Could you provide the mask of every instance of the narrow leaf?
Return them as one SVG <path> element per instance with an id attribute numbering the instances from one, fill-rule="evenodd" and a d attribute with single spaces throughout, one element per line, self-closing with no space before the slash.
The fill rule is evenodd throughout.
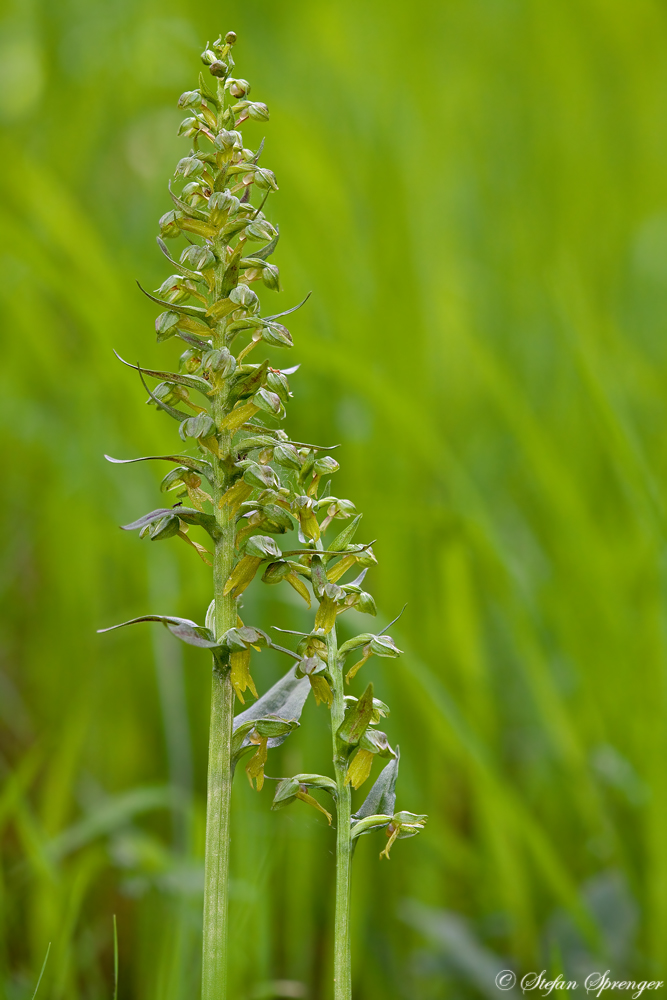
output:
<path id="1" fill-rule="evenodd" d="M 189 414 L 179 410 L 165 403 L 150 390 L 143 377 L 141 369 L 136 369 L 139 371 L 140 379 L 144 388 L 150 397 L 156 404 L 161 409 L 180 422 L 189 419 Z"/>
<path id="2" fill-rule="evenodd" d="M 213 470 L 210 464 L 201 459 L 195 459 L 189 456 L 183 455 L 170 455 L 148 456 L 125 460 L 117 459 L 105 454 L 104 457 L 108 462 L 115 464 L 131 464 L 139 462 L 155 460 L 164 460 L 174 462 L 187 467 L 192 470 L 202 475 L 211 482 L 213 477 Z"/>
<path id="3" fill-rule="evenodd" d="M 199 281 L 204 280 L 204 277 L 200 272 L 191 270 L 181 264 L 172 258 L 166 245 L 160 237 L 157 237 L 157 243 L 164 255 L 174 267 L 177 270 L 184 276 Z"/>
<path id="4" fill-rule="evenodd" d="M 370 723 L 373 713 L 373 686 L 370 682 L 360 699 L 347 708 L 344 719 L 337 732 L 338 738 L 344 742 L 352 745 L 357 743 Z"/>
<path id="5" fill-rule="evenodd" d="M 282 719 L 294 722 L 299 720 L 306 700 L 310 691 L 310 686 L 308 678 L 297 678 L 294 666 L 287 673 L 251 706 L 235 717 L 234 722 L 234 731 L 248 723 L 255 723 L 259 720 L 272 716 L 277 719 Z M 289 733 L 269 739 L 269 748 L 282 744 Z M 251 745 L 249 739 L 243 742 L 245 746 Z"/>
<path id="6" fill-rule="evenodd" d="M 183 201 L 172 191 L 171 184 L 171 179 L 168 182 L 168 190 L 173 201 L 177 208 L 185 214 L 205 222 L 207 221 L 207 217 L 201 210 L 197 209 Z"/>
<path id="7" fill-rule="evenodd" d="M 399 767 L 399 749 L 397 745 L 395 759 L 390 761 L 383 769 L 368 794 L 364 802 L 354 815 L 353 820 L 362 820 L 376 813 L 386 813 L 393 817 L 396 797 L 395 788 Z"/>
<path id="8" fill-rule="evenodd" d="M 268 244 L 258 250 L 252 252 L 252 256 L 264 260 L 268 259 L 275 249 L 278 243 L 280 235 L 278 231 L 276 235 Z"/>
<path id="9" fill-rule="evenodd" d="M 300 309 L 307 301 L 312 293 L 310 291 L 299 304 L 291 308 L 280 313 L 265 317 L 262 317 L 262 322 L 267 321 L 272 321 L 284 316 L 288 315 Z M 254 256 L 258 256 L 258 254 L 254 254 Z"/>
<path id="10" fill-rule="evenodd" d="M 177 515 L 180 519 L 189 524 L 195 524 L 204 528 L 214 540 L 219 537 L 220 532 L 215 519 L 212 515 L 204 513 L 193 508 L 179 507 L 172 508 L 159 508 L 126 525 L 121 526 L 123 530 L 134 530 L 139 529 L 167 515 Z"/>
<path id="11" fill-rule="evenodd" d="M 291 726 L 277 736 L 267 736 L 267 745 L 269 749 L 279 746 L 286 740 L 292 730 L 297 727 L 302 710 L 310 690 L 310 686 L 307 678 L 296 678 L 294 666 L 268 691 L 247 709 L 234 718 L 234 733 L 232 745 L 232 759 L 235 766 L 241 756 L 249 751 L 252 747 L 251 735 L 257 725 L 270 721 L 287 721 Z"/>
<path id="12" fill-rule="evenodd" d="M 104 633 L 138 623 L 149 622 L 158 622 L 164 624 L 175 636 L 188 644 L 202 648 L 218 648 L 218 644 L 212 631 L 204 626 L 200 626 L 190 620 L 172 616 L 146 615 L 103 629 L 97 629 L 98 633 Z"/>
<path id="13" fill-rule="evenodd" d="M 37 982 L 34 992 L 32 996 L 32 1000 L 35 1000 L 38 990 L 42 980 L 48 959 L 50 953 L 51 947 L 51 942 L 49 942 L 44 960 Z"/>
<path id="14" fill-rule="evenodd" d="M 115 356 L 126 366 L 163 381 L 179 384 L 197 390 L 207 397 L 212 390 L 211 385 L 204 379 L 197 376 L 149 369 L 132 364 L 126 361 L 114 350 Z"/>
<path id="15" fill-rule="evenodd" d="M 354 536 L 363 515 L 358 513 L 352 520 L 327 546 L 327 553 L 339 552 L 345 549 L 352 540 Z M 325 558 L 325 562 L 330 561 Z"/>
<path id="16" fill-rule="evenodd" d="M 171 303 L 155 296 L 144 289 L 137 280 L 138 286 L 144 295 L 159 305 L 164 307 L 169 310 L 195 317 L 205 321 L 206 311 L 204 308 L 187 305 Z"/>

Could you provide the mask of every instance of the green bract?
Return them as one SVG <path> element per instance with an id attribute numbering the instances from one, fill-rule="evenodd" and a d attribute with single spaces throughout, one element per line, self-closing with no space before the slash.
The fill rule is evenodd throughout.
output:
<path id="1" fill-rule="evenodd" d="M 185 345 L 177 372 L 135 367 L 153 406 L 174 419 L 185 452 L 124 461 L 165 460 L 173 463 L 160 488 L 179 502 L 152 511 L 123 526 L 155 541 L 175 538 L 188 543 L 212 567 L 213 597 L 203 625 L 174 616 L 148 615 L 123 623 L 160 622 L 185 643 L 211 650 L 213 657 L 205 875 L 202 995 L 205 1000 L 224 1000 L 226 993 L 227 913 L 231 785 L 236 765 L 244 757 L 249 783 L 261 790 L 268 753 L 296 730 L 308 693 L 329 712 L 332 735 L 333 777 L 307 773 L 285 778 L 276 786 L 274 809 L 301 801 L 332 817 L 312 793 L 328 791 L 337 807 L 334 1000 L 350 1000 L 350 884 L 353 847 L 357 837 L 382 827 L 387 830 L 386 858 L 393 841 L 416 835 L 427 817 L 394 810 L 398 757 L 384 733 L 374 728 L 390 712 L 369 684 L 359 698 L 346 694 L 346 685 L 372 655 L 393 659 L 401 652 L 384 632 L 361 634 L 338 645 L 337 622 L 351 607 L 375 616 L 375 600 L 362 586 L 367 570 L 377 564 L 370 542 L 354 541 L 362 519 L 351 501 L 330 495 L 331 476 L 340 468 L 330 448 L 291 440 L 280 427 L 291 392 L 288 378 L 297 368 L 279 370 L 273 357 L 256 362 L 260 348 L 291 348 L 293 335 L 281 320 L 307 301 L 271 314 L 262 297 L 280 289 L 278 267 L 268 261 L 278 243 L 278 231 L 265 214 L 267 197 L 279 188 L 274 173 L 260 161 L 264 148 L 248 149 L 239 128 L 246 120 L 269 121 L 267 105 L 247 98 L 251 84 L 233 76 L 233 31 L 201 53 L 212 79 L 183 94 L 177 104 L 189 111 L 178 132 L 193 145 L 177 164 L 169 194 L 174 207 L 159 219 L 161 237 L 186 241 L 177 261 L 160 237 L 157 241 L 171 271 L 154 294 L 141 289 L 161 310 L 155 322 L 158 343 L 179 338 Z M 312 631 L 300 637 L 297 651 L 276 645 L 264 630 L 241 622 L 239 600 L 247 587 L 264 585 L 291 587 L 313 612 Z M 259 699 L 251 674 L 252 655 L 268 645 L 298 661 Z M 368 779 L 376 757 L 390 758 L 360 809 L 352 816 L 351 793 Z M 249 692 L 258 699 L 234 718 L 235 696 L 244 704 Z M 357 650 L 362 656 L 344 675 L 346 657 Z M 339 532 L 330 530 L 334 519 L 347 522 Z M 278 546 L 273 535 L 293 535 Z M 200 542 L 189 536 L 189 528 L 202 533 Z"/>

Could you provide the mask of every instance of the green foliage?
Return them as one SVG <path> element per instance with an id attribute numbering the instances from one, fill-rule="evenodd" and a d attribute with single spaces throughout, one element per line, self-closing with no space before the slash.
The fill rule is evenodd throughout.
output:
<path id="1" fill-rule="evenodd" d="M 440 997 L 451 979 L 457 995 L 480 995 L 479 971 L 508 956 L 525 970 L 567 964 L 582 949 L 644 977 L 664 965 L 667 936 L 663 561 L 666 270 L 664 118 L 666 23 L 655 0 L 549 5 L 476 0 L 470 4 L 296 4 L 238 12 L 249 78 L 272 96 L 271 164 L 280 182 L 280 280 L 291 303 L 314 290 L 298 321 L 299 372 L 289 375 L 294 438 L 345 444 L 338 480 L 366 512 L 363 538 L 374 538 L 382 566 L 375 590 L 381 624 L 410 599 L 394 638 L 405 653 L 397 660 L 372 658 L 363 670 L 392 705 L 391 733 L 405 748 L 400 779 L 431 818 L 418 848 L 379 866 L 372 836 L 359 838 L 353 920 L 363 962 L 354 966 L 356 996 Z M 113 529 L 155 506 L 157 462 L 113 470 L 100 456 L 171 455 L 176 424 L 137 402 L 145 397 L 110 351 L 155 371 L 177 371 L 176 337 L 153 351 L 145 334 L 156 313 L 131 282 L 158 289 L 165 276 L 162 253 L 149 254 L 155 218 L 173 208 L 160 186 L 183 151 L 171 96 L 189 85 L 192 57 L 220 15 L 204 2 L 191 12 L 168 2 L 157 12 L 140 1 L 132 5 L 22 5 L 6 13 L 2 86 L 3 385 L 7 528 L 3 566 L 2 759 L 3 886 L 0 955 L 5 996 L 31 996 L 50 940 L 53 944 L 38 997 L 113 995 L 112 913 L 118 913 L 120 992 L 171 1000 L 194 996 L 198 971 L 207 686 L 202 655 L 155 626 L 96 637 L 98 625 L 165 610 L 199 623 L 210 570 L 180 543 L 149 545 Z M 239 996 L 267 995 L 285 980 L 321 993 L 326 983 L 329 828 L 301 804 L 277 811 L 238 781 L 231 914 L 245 945 L 233 954 L 232 981 Z M 328 753 L 310 702 L 298 733 L 274 751 L 270 775 L 326 774 Z M 285 613 L 295 631 L 309 628 L 302 597 L 282 583 L 248 592 L 247 621 L 273 621 Z M 283 674 L 282 654 L 266 649 L 253 676 L 261 692 Z M 368 621 L 351 612 L 349 638 L 366 631 Z M 187 533 L 207 548 L 208 536 L 194 524 Z M 249 122 L 256 150 L 266 126 Z"/>

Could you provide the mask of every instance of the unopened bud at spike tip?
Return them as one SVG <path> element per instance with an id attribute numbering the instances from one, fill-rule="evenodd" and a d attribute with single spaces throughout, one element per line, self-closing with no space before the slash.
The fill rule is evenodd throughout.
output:
<path id="1" fill-rule="evenodd" d="M 230 45 L 230 46 L 235 44 L 237 40 L 237 34 L 233 31 L 229 31 L 225 36 L 225 40 L 226 44 Z"/>
<path id="2" fill-rule="evenodd" d="M 225 79 L 229 73 L 229 69 L 228 65 L 220 60 L 216 59 L 209 67 L 210 74 L 215 77 Z"/>

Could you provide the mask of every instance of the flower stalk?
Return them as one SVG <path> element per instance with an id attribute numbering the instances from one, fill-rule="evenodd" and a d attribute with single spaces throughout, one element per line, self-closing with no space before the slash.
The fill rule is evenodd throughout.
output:
<path id="1" fill-rule="evenodd" d="M 234 769 L 232 753 L 234 697 L 230 670 L 224 669 L 214 653 L 212 677 L 207 788 L 202 970 L 202 1000 L 216 1000 L 227 996 L 228 907 L 231 828 L 231 793 Z M 212 455 L 213 503 L 219 534 L 215 545 L 213 565 L 214 617 L 214 635 L 223 635 L 236 624 L 236 606 L 232 596 L 224 593 L 225 584 L 233 568 L 235 559 L 235 524 L 228 505 L 219 505 L 229 484 L 227 470 L 218 455 Z M 230 410 L 226 392 L 221 392 L 214 398 L 213 415 L 215 426 L 221 427 Z M 219 435 L 221 453 L 230 449 L 229 431 Z M 224 348 L 224 337 L 217 330 L 213 339 L 214 349 Z M 216 288 L 220 286 L 224 276 L 218 266 L 215 275 Z"/>
<path id="2" fill-rule="evenodd" d="M 350 836 L 351 812 L 351 787 L 347 780 L 347 760 L 338 747 L 337 732 L 344 719 L 345 709 L 343 670 L 338 657 L 335 625 L 327 637 L 328 670 L 332 680 L 332 695 L 331 716 L 333 751 L 333 760 L 337 794 L 336 801 L 337 826 L 336 833 L 336 878 L 334 932 L 334 1000 L 345 1000 L 351 996 L 351 947 L 350 926 L 352 842 Z"/>
<path id="3" fill-rule="evenodd" d="M 174 207 L 161 218 L 159 246 L 174 271 L 149 298 L 164 309 L 156 319 L 157 341 L 185 345 L 175 372 L 136 367 L 150 404 L 176 421 L 184 450 L 174 454 L 110 462 L 169 461 L 172 465 L 160 488 L 176 497 L 172 507 L 161 507 L 124 526 L 155 542 L 178 537 L 212 568 L 213 597 L 203 625 L 171 615 L 145 615 L 121 625 L 159 621 L 182 641 L 211 651 L 213 658 L 209 750 L 203 930 L 202 1000 L 226 1000 L 231 791 L 235 768 L 243 758 L 249 784 L 261 791 L 268 753 L 296 729 L 309 692 L 331 715 L 333 776 L 302 774 L 280 780 L 272 804 L 277 810 L 297 800 L 317 809 L 331 824 L 332 816 L 313 793 L 325 791 L 336 805 L 336 892 L 334 966 L 334 1000 L 351 1000 L 350 906 L 352 859 L 357 837 L 381 828 L 387 831 L 386 858 L 394 841 L 420 833 L 427 817 L 394 810 L 398 755 L 376 726 L 390 711 L 368 685 L 358 698 L 347 687 L 371 656 L 395 658 L 401 653 L 387 633 L 363 633 L 338 644 L 337 619 L 351 609 L 375 616 L 375 603 L 363 585 L 367 570 L 377 563 L 371 543 L 354 542 L 361 518 L 351 501 L 331 495 L 331 476 L 340 468 L 327 447 L 292 440 L 281 426 L 291 394 L 288 377 L 296 371 L 259 356 L 259 346 L 272 352 L 292 347 L 292 337 L 281 318 L 299 309 L 308 299 L 283 312 L 266 315 L 253 283 L 269 291 L 280 291 L 279 270 L 270 260 L 280 235 L 264 213 L 268 197 L 279 189 L 273 172 L 260 163 L 265 142 L 248 149 L 240 128 L 246 121 L 268 121 L 267 105 L 249 99 L 250 83 L 232 75 L 235 34 L 230 32 L 201 54 L 212 81 L 200 74 L 199 87 L 182 95 L 178 105 L 188 111 L 178 133 L 192 140 L 192 149 L 175 167 L 176 190 L 168 188 Z M 278 644 L 267 632 L 242 620 L 243 594 L 259 577 L 264 584 L 290 586 L 315 613 L 309 632 L 299 632 L 296 650 Z M 251 673 L 251 656 L 269 646 L 290 658 L 293 665 L 259 698 Z M 369 778 L 376 756 L 389 759 L 361 807 L 352 813 L 352 793 Z M 177 261 L 164 242 L 181 238 L 186 243 Z M 352 652 L 361 656 L 350 668 L 345 663 Z M 203 533 L 204 544 L 191 536 L 190 528 Z M 234 715 L 235 699 L 244 707 Z"/>

